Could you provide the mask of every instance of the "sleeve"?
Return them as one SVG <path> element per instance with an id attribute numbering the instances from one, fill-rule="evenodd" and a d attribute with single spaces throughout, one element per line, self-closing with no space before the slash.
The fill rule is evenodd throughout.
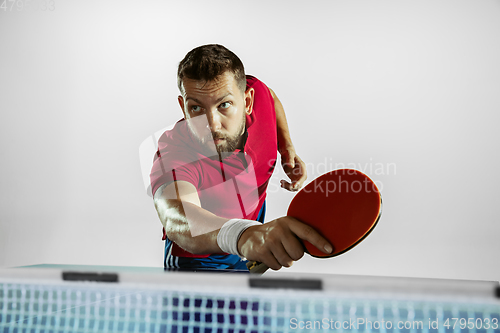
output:
<path id="1" fill-rule="evenodd" d="M 152 194 L 154 195 L 159 187 L 165 184 L 180 180 L 189 182 L 197 188 L 199 187 L 200 175 L 197 168 L 198 164 L 196 161 L 192 162 L 189 157 L 183 151 L 167 151 L 169 150 L 159 148 L 155 155 L 152 170 L 150 175 Z"/>

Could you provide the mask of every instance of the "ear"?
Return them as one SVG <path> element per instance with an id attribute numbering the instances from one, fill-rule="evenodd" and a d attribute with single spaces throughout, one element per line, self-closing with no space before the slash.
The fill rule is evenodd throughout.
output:
<path id="1" fill-rule="evenodd" d="M 186 119 L 184 109 L 184 101 L 183 97 L 179 95 L 178 98 L 178 102 L 183 113 L 185 119 Z"/>
<path id="2" fill-rule="evenodd" d="M 254 96 L 255 92 L 253 88 L 249 88 L 245 93 L 245 111 L 247 115 L 250 115 L 252 113 L 253 109 Z"/>

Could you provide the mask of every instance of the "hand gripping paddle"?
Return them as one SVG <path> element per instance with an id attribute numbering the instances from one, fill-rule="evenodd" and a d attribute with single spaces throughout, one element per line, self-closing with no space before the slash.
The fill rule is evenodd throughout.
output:
<path id="1" fill-rule="evenodd" d="M 332 254 L 325 254 L 307 241 L 302 240 L 306 252 L 316 258 L 327 258 L 337 256 L 348 251 L 358 244 L 373 230 L 381 215 L 382 203 L 381 194 L 373 181 L 366 175 L 359 171 L 352 169 L 342 169 L 329 172 L 315 179 L 296 194 L 289 206 L 287 214 L 312 227 L 330 242 L 333 248 Z M 254 262 L 248 262 L 247 266 L 251 273 L 264 273 L 268 268 L 264 263 Z"/>

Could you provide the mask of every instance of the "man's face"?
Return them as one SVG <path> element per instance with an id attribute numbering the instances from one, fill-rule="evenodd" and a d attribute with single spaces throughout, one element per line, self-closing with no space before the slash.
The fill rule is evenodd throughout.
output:
<path id="1" fill-rule="evenodd" d="M 226 72 L 214 80 L 209 82 L 192 80 L 187 78 L 183 78 L 183 95 L 178 97 L 179 103 L 182 109 L 189 128 L 194 135 L 207 150 L 214 152 L 231 152 L 238 148 L 242 149 L 242 136 L 245 130 L 245 115 L 252 113 L 253 97 L 253 89 L 250 89 L 244 93 L 238 88 L 234 75 L 230 72 Z"/>

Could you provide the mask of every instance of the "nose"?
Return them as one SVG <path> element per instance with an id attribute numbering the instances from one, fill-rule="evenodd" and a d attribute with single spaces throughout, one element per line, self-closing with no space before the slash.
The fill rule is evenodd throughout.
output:
<path id="1" fill-rule="evenodd" d="M 212 132 L 217 131 L 221 129 L 221 122 L 220 115 L 218 111 L 211 111 L 206 113 L 207 118 L 208 122 L 208 126 Z"/>

